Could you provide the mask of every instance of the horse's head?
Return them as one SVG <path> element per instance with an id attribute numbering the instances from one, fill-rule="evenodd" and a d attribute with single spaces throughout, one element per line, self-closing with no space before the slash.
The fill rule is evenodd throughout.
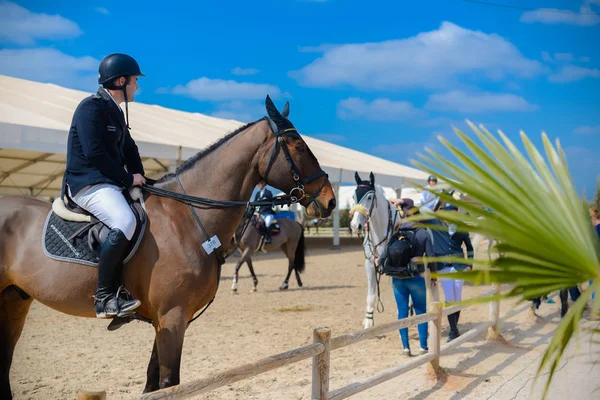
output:
<path id="1" fill-rule="evenodd" d="M 355 190 L 354 197 L 355 204 L 351 209 L 349 213 L 353 216 L 350 225 L 353 233 L 357 234 L 365 228 L 365 225 L 374 206 L 375 196 L 377 190 L 375 184 L 375 179 L 372 171 L 370 174 L 370 179 L 364 182 L 356 171 L 355 176 L 357 186 Z"/>
<path id="2" fill-rule="evenodd" d="M 280 113 L 268 95 L 266 99 L 267 118 L 272 134 L 266 144 L 265 151 L 258 155 L 263 158 L 259 161 L 259 175 L 270 185 L 284 191 L 298 200 L 301 205 L 305 207 L 309 216 L 324 218 L 330 215 L 336 205 L 335 196 L 327 175 L 320 166 L 316 158 L 288 118 L 289 112 L 289 102 Z"/>

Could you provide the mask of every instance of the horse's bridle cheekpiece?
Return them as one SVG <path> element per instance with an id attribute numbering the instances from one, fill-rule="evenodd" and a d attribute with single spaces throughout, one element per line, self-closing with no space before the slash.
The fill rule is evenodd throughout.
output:
<path id="1" fill-rule="evenodd" d="M 309 198 L 310 202 L 314 202 L 318 207 L 318 203 L 315 201 L 327 182 L 328 174 L 322 170 L 310 176 L 301 179 L 297 167 L 292 158 L 289 150 L 285 142 L 285 137 L 288 136 L 298 139 L 302 139 L 297 130 L 281 113 L 279 117 L 283 118 L 289 127 L 280 126 L 271 117 L 265 116 L 275 136 L 275 141 L 271 153 L 270 159 L 263 178 L 266 182 L 270 171 L 275 159 L 278 144 L 283 152 L 292 174 L 296 186 L 290 190 L 289 195 L 293 203 L 297 203 L 307 197 Z M 309 196 L 305 192 L 305 185 L 306 185 L 324 176 L 326 177 L 316 192 Z M 287 103 L 283 110 L 283 114 L 287 114 L 289 110 Z"/>

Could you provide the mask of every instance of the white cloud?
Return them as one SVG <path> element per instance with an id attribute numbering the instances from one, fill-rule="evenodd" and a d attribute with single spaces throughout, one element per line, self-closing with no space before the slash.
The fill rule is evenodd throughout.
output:
<path id="1" fill-rule="evenodd" d="M 574 131 L 576 134 L 587 135 L 600 135 L 600 125 L 596 125 L 598 126 L 583 126 L 575 129 Z"/>
<path id="2" fill-rule="evenodd" d="M 569 53 L 555 53 L 554 57 L 556 61 L 573 61 L 575 58 L 573 54 Z"/>
<path id="3" fill-rule="evenodd" d="M 567 83 L 574 82 L 582 80 L 586 78 L 600 78 L 600 70 L 596 69 L 586 68 L 573 65 L 568 65 L 562 67 L 558 72 L 550 76 L 549 79 L 551 82 L 558 83 Z"/>
<path id="4" fill-rule="evenodd" d="M 32 49 L 0 49 L 0 74 L 42 82 L 52 83 L 70 88 L 84 90 L 94 90 L 97 86 L 97 69 L 100 61 L 88 56 L 76 57 L 65 54 L 55 49 L 45 48 L 36 48 Z"/>
<path id="5" fill-rule="evenodd" d="M 218 104 L 216 110 L 211 113 L 212 116 L 225 119 L 230 119 L 245 123 L 253 121 L 258 119 L 266 113 L 264 105 L 258 103 L 235 100 L 228 102 Z"/>
<path id="6" fill-rule="evenodd" d="M 552 57 L 549 52 L 545 51 L 543 51 L 542 54 L 542 59 L 547 62 L 552 62 L 554 61 Z"/>
<path id="7" fill-rule="evenodd" d="M 577 167 L 582 169 L 594 178 L 598 175 L 598 167 L 600 167 L 600 152 L 596 149 L 584 147 L 571 146 L 563 149 L 567 157 L 568 165 L 571 170 Z M 591 166 L 595 169 L 590 169 Z"/>
<path id="8" fill-rule="evenodd" d="M 580 59 L 581 62 L 589 62 L 591 60 L 590 57 L 586 56 L 581 56 Z"/>
<path id="9" fill-rule="evenodd" d="M 552 63 L 559 62 L 571 62 L 576 60 L 575 54 L 569 53 L 554 53 L 553 57 L 548 51 L 542 52 L 542 57 L 544 61 Z M 589 61 L 589 57 L 580 57 L 578 60 L 584 62 Z"/>
<path id="10" fill-rule="evenodd" d="M 106 8 L 102 7 L 98 7 L 94 9 L 96 10 L 95 11 L 102 14 L 107 15 L 109 14 L 109 12 Z"/>
<path id="11" fill-rule="evenodd" d="M 512 94 L 493 93 L 487 92 L 470 93 L 462 91 L 451 91 L 449 92 L 430 95 L 425 108 L 441 111 L 453 111 L 463 113 L 480 113 L 492 111 L 529 111 L 536 110 L 538 107 L 529 103 L 522 97 Z"/>
<path id="12" fill-rule="evenodd" d="M 402 101 L 394 101 L 384 98 L 378 98 L 369 103 L 359 98 L 353 97 L 342 100 L 338 103 L 337 110 L 337 115 L 343 119 L 351 119 L 362 118 L 370 120 L 391 121 L 400 121 L 423 116 L 424 112 L 415 108 L 410 102 Z"/>
<path id="13" fill-rule="evenodd" d="M 322 53 L 334 48 L 338 46 L 339 45 L 331 44 L 321 44 L 323 45 L 315 46 L 302 46 L 298 48 L 299 52 L 308 53 Z"/>
<path id="14" fill-rule="evenodd" d="M 437 137 L 439 135 L 444 136 L 443 132 L 435 132 L 428 137 L 410 136 L 405 138 L 407 142 L 390 143 L 382 144 L 375 147 L 371 150 L 374 154 L 396 161 L 405 163 L 410 159 L 417 159 L 417 154 L 420 153 L 425 154 L 425 148 L 428 148 L 436 152 L 440 152 L 443 148 Z"/>
<path id="15" fill-rule="evenodd" d="M 211 79 L 206 77 L 202 77 L 191 81 L 184 85 L 176 85 L 170 93 L 188 96 L 197 100 L 211 101 L 240 100 L 253 100 L 264 99 L 268 93 L 273 98 L 278 98 L 281 94 L 280 89 L 276 86 L 267 84 L 245 83 L 232 80 Z"/>
<path id="16" fill-rule="evenodd" d="M 254 68 L 244 68 L 236 67 L 231 70 L 231 74 L 243 76 L 256 74 L 260 72 L 258 69 Z"/>
<path id="17" fill-rule="evenodd" d="M 35 43 L 36 39 L 55 39 L 72 38 L 80 36 L 82 32 L 78 25 L 74 22 L 59 15 L 50 15 L 42 13 L 34 13 L 12 2 L 4 2 L 0 4 L 0 41 L 15 43 L 19 45 L 31 45 Z"/>
<path id="18" fill-rule="evenodd" d="M 322 56 L 300 70 L 289 72 L 289 76 L 299 81 L 301 85 L 317 87 L 328 87 L 348 85 L 363 89 L 390 90 L 411 87 L 437 88 L 452 85 L 461 77 L 471 78 L 483 76 L 495 80 L 507 76 L 530 77 L 540 73 L 545 69 L 538 61 L 526 59 L 512 43 L 498 35 L 465 29 L 450 22 L 443 22 L 438 30 L 421 33 L 411 38 L 370 43 L 347 44 L 322 48 Z"/>
<path id="19" fill-rule="evenodd" d="M 583 26 L 592 26 L 600 23 L 600 15 L 594 12 L 589 5 L 584 3 L 580 8 L 579 13 L 568 10 L 550 9 L 540 9 L 523 13 L 520 19 L 521 22 L 530 23 L 557 24 L 563 24 Z"/>
<path id="20" fill-rule="evenodd" d="M 509 82 L 508 85 L 509 88 L 513 90 L 521 90 L 521 88 L 517 83 L 513 82 Z"/>
<path id="21" fill-rule="evenodd" d="M 328 142 L 337 143 L 342 143 L 346 141 L 346 140 L 345 136 L 337 134 L 312 134 L 308 135 L 303 135 L 318 139 Z"/>

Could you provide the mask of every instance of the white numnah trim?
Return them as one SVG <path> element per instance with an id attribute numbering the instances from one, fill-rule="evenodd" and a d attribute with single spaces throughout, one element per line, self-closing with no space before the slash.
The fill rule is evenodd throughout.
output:
<path id="1" fill-rule="evenodd" d="M 91 217 L 88 215 L 86 215 L 75 213 L 67 209 L 62 199 L 57 197 L 52 204 L 52 210 L 61 218 L 65 220 L 77 222 L 91 222 Z"/>
<path id="2" fill-rule="evenodd" d="M 133 187 L 129 189 L 130 198 L 131 197 L 133 201 L 138 201 L 139 199 L 143 199 L 142 191 L 141 188 L 137 187 Z"/>

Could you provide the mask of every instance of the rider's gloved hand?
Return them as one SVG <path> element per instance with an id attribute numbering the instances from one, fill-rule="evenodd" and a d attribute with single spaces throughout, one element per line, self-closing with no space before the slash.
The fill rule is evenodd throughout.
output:
<path id="1" fill-rule="evenodd" d="M 141 186 L 146 183 L 146 180 L 143 175 L 139 174 L 133 174 L 133 181 L 132 186 Z"/>

